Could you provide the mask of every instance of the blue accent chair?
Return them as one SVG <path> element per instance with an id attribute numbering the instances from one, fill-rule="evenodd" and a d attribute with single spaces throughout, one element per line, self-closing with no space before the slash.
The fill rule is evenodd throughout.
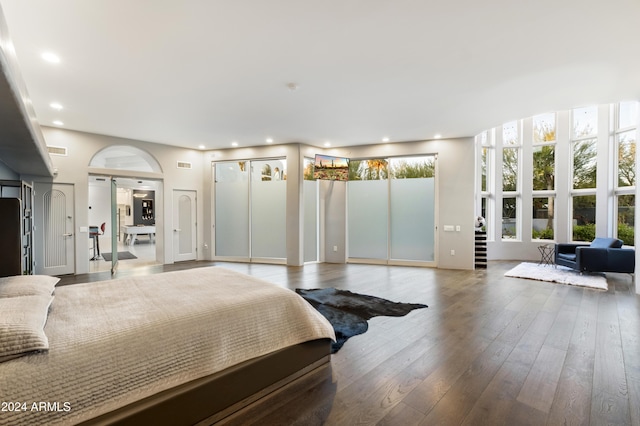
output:
<path id="1" fill-rule="evenodd" d="M 556 244 L 555 257 L 555 264 L 562 265 L 574 269 L 581 272 L 610 272 L 631 273 L 635 273 L 635 250 L 630 248 L 622 248 L 623 241 L 615 238 L 595 238 L 591 244 L 560 243 Z"/>

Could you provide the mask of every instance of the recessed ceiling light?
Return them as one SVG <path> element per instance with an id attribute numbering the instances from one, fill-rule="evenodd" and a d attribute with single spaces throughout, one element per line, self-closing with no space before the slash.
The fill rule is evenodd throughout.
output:
<path id="1" fill-rule="evenodd" d="M 435 139 L 439 139 L 443 136 L 440 134 L 435 134 L 434 137 Z"/>
<path id="2" fill-rule="evenodd" d="M 60 103 L 54 102 L 53 101 L 50 105 L 50 107 L 58 111 L 63 109 L 63 107 Z"/>
<path id="3" fill-rule="evenodd" d="M 266 141 L 267 144 L 269 144 L 273 143 L 273 139 L 271 138 L 267 138 Z"/>
<path id="4" fill-rule="evenodd" d="M 60 62 L 60 58 L 55 54 L 51 52 L 44 52 L 41 56 L 44 60 L 50 63 L 58 63 Z"/>
<path id="5" fill-rule="evenodd" d="M 63 122 L 59 120 L 55 120 L 54 122 L 53 120 L 53 124 L 60 126 L 64 125 L 64 123 Z"/>
<path id="6" fill-rule="evenodd" d="M 205 149 L 205 145 L 200 144 L 199 146 L 198 144 L 198 148 L 201 149 Z"/>
<path id="7" fill-rule="evenodd" d="M 388 137 L 384 137 L 382 140 L 384 142 L 389 142 L 390 139 Z"/>
<path id="8" fill-rule="evenodd" d="M 230 144 L 234 147 L 237 147 L 238 145 L 238 143 L 234 141 L 235 142 L 233 142 Z"/>
<path id="9" fill-rule="evenodd" d="M 332 144 L 328 141 L 324 143 L 325 148 L 326 147 L 330 147 L 331 145 Z"/>

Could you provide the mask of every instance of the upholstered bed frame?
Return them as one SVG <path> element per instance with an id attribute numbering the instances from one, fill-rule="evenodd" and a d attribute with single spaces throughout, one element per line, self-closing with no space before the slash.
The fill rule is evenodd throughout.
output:
<path id="1" fill-rule="evenodd" d="M 331 339 L 320 339 L 295 345 L 255 359 L 249 360 L 217 373 L 165 391 L 119 409 L 82 423 L 83 426 L 96 425 L 117 425 L 121 426 L 147 424 L 197 425 L 208 425 L 218 422 L 259 399 L 311 371 L 330 361 Z"/>
<path id="2" fill-rule="evenodd" d="M 4 332 L 0 336 L 0 401 L 64 401 L 69 410 L 14 410 L 0 415 L 0 425 L 9 426 L 40 424 L 77 425 L 212 424 L 328 361 L 330 357 L 330 341 L 336 337 L 330 322 L 296 293 L 263 280 L 220 267 L 206 267 L 158 274 L 138 276 L 55 288 L 58 278 L 43 276 L 17 276 L 0 280 L 0 326 Z"/>

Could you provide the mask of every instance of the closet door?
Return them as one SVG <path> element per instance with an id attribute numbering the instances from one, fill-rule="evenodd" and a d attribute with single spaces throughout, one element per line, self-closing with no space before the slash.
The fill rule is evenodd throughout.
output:
<path id="1" fill-rule="evenodd" d="M 36 265 L 36 274 L 54 275 L 71 274 L 75 272 L 74 245 L 73 233 L 75 224 L 74 219 L 74 193 L 72 185 L 44 183 L 35 183 L 35 212 L 34 217 L 36 224 L 36 238 L 43 243 L 35 245 Z"/>
<path id="2" fill-rule="evenodd" d="M 173 197 L 173 218 L 174 224 L 173 231 L 174 241 L 173 239 L 174 261 L 180 261 L 195 260 L 197 257 L 196 247 L 197 249 L 196 237 L 197 233 L 196 228 L 196 191 L 174 190 Z"/>
<path id="3" fill-rule="evenodd" d="M 251 214 L 251 258 L 256 260 L 265 261 L 272 259 L 286 259 L 286 182 L 284 172 L 283 160 L 273 159 L 275 160 L 251 160 L 251 206 L 250 210 Z"/>
<path id="4" fill-rule="evenodd" d="M 215 164 L 215 216 L 214 220 L 215 226 L 215 257 L 224 258 L 231 260 L 249 261 L 250 257 L 249 218 L 249 161 L 235 161 L 231 162 L 221 162 Z"/>
<path id="5" fill-rule="evenodd" d="M 252 261 L 272 263 L 286 263 L 286 160 L 282 158 L 265 160 L 249 160 L 215 163 L 215 170 L 215 210 L 214 226 L 215 234 L 215 258 L 221 260 Z"/>

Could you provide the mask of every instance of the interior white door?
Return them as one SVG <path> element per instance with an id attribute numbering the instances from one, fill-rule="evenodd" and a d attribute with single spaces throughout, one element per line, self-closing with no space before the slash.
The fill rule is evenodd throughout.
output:
<path id="1" fill-rule="evenodd" d="M 75 272 L 74 239 L 75 222 L 74 217 L 74 185 L 45 183 L 35 183 L 34 187 L 35 197 L 34 205 L 36 210 L 34 216 L 36 226 L 35 230 L 36 244 L 34 243 L 36 263 L 35 270 L 37 274 L 56 275 L 71 274 Z"/>
<path id="2" fill-rule="evenodd" d="M 173 235 L 174 261 L 180 261 L 195 260 L 197 257 L 197 241 L 196 234 L 197 230 L 196 217 L 196 191 L 174 190 L 173 197 Z"/>

